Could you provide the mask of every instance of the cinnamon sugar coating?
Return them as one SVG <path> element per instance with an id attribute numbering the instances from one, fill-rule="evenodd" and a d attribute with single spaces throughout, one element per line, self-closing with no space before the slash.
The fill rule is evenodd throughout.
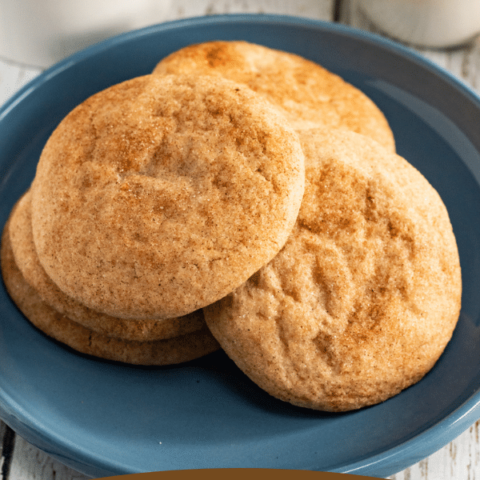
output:
<path id="1" fill-rule="evenodd" d="M 461 279 L 458 253 L 447 211 L 438 194 L 418 171 L 400 157 L 389 153 L 373 141 L 354 133 L 318 130 L 302 132 L 301 139 L 306 159 L 306 188 L 297 223 L 287 244 L 273 260 L 227 297 L 204 309 L 207 324 L 225 351 L 250 378 L 272 395 L 299 406 L 328 411 L 346 411 L 381 402 L 420 380 L 434 365 L 450 339 L 459 316 L 461 296 Z"/>
<path id="2" fill-rule="evenodd" d="M 153 365 L 157 366 L 181 363 L 195 359 L 217 350 L 219 346 L 206 327 L 191 333 L 164 340 L 144 341 L 131 341 L 108 337 L 90 330 L 66 317 L 46 304 L 32 287 L 26 282 L 16 264 L 11 247 L 7 224 L 2 236 L 1 253 L 1 265 L 3 277 L 8 292 L 17 305 L 31 323 L 48 336 L 82 353 L 109 360 L 138 365 Z"/>
<path id="3" fill-rule="evenodd" d="M 319 125 L 335 128 L 344 128 L 373 138 L 390 151 L 395 152 L 394 136 L 384 115 L 371 99 L 362 92 L 336 75 L 317 64 L 297 55 L 242 41 L 213 41 L 186 47 L 173 53 L 159 62 L 153 73 L 161 75 L 195 72 L 204 75 L 221 76 L 245 85 L 266 98 L 283 112 L 294 128 L 301 129 Z"/>
<path id="4" fill-rule="evenodd" d="M 92 309 L 120 318 L 170 318 L 185 315 L 219 299 L 241 284 L 280 250 L 294 225 L 303 193 L 304 175 L 303 155 L 297 134 L 269 103 L 246 87 L 221 78 L 190 76 L 150 76 L 132 79 L 96 94 L 74 109 L 61 123 L 48 140 L 40 159 L 32 189 L 32 218 L 33 236 L 38 258 L 46 273 L 63 292 Z"/>
<path id="5" fill-rule="evenodd" d="M 9 231 L 15 262 L 25 280 L 36 292 L 46 304 L 61 314 L 92 331 L 110 337 L 124 340 L 145 341 L 159 340 L 187 334 L 205 327 L 202 310 L 198 310 L 182 317 L 159 320 L 127 320 L 116 317 L 112 317 L 88 308 L 61 291 L 48 276 L 38 260 L 33 239 L 31 223 L 31 194 L 30 189 L 17 203 L 12 211 L 9 222 Z"/>

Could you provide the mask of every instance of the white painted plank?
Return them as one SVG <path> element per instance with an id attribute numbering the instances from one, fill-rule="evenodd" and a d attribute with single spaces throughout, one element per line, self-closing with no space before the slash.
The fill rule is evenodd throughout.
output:
<path id="1" fill-rule="evenodd" d="M 4 103 L 17 89 L 17 80 L 19 76 L 21 68 L 4 62 L 0 62 L 0 105 Z"/>
<path id="2" fill-rule="evenodd" d="M 175 0 L 169 14 L 168 19 L 170 20 L 196 16 L 220 14 L 247 13 L 265 13 L 300 16 L 324 20 L 331 20 L 333 10 L 334 0 L 231 0 Z"/>
<path id="3" fill-rule="evenodd" d="M 480 422 L 477 422 L 466 431 L 449 444 L 422 461 L 398 474 L 388 477 L 392 480 L 474 480 L 480 478 L 480 447 L 479 442 Z"/>
<path id="4" fill-rule="evenodd" d="M 461 80 L 478 94 L 480 94 L 480 37 L 464 48 L 452 50 L 445 54 L 443 59 L 439 61 L 439 52 L 424 50 L 419 50 L 419 52 L 440 65 Z"/>
<path id="5" fill-rule="evenodd" d="M 39 74 L 41 70 L 24 66 L 16 65 L 10 62 L 0 59 L 0 106 L 13 95 L 17 91 L 29 81 Z"/>
<path id="6" fill-rule="evenodd" d="M 44 452 L 33 446 L 16 434 L 14 454 L 10 469 L 9 480 L 87 480 L 87 477 L 73 470 L 54 460 Z"/>

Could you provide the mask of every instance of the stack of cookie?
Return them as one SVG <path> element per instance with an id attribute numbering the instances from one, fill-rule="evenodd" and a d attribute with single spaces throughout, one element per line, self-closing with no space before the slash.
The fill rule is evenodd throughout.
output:
<path id="1" fill-rule="evenodd" d="M 132 363 L 159 365 L 187 361 L 219 348 L 205 325 L 201 308 L 225 296 L 276 255 L 295 223 L 304 189 L 303 154 L 296 133 L 275 109 L 248 89 L 224 79 L 200 79 L 188 76 L 148 76 L 133 79 L 97 94 L 76 108 L 62 121 L 45 146 L 32 187 L 15 207 L 3 237 L 4 275 L 8 290 L 30 320 L 46 333 L 80 351 L 105 358 Z"/>
<path id="2" fill-rule="evenodd" d="M 184 48 L 161 61 L 151 75 L 133 79 L 96 94 L 72 111 L 60 124 L 45 146 L 32 187 L 16 205 L 4 230 L 2 242 L 2 271 L 8 291 L 25 315 L 45 333 L 79 351 L 111 360 L 147 365 L 161 365 L 191 360 L 221 347 L 252 380 L 275 397 L 308 408 L 341 412 L 381 402 L 421 379 L 430 370 L 449 341 L 459 315 L 461 290 L 459 258 L 448 214 L 439 196 L 419 172 L 395 153 L 393 135 L 383 114 L 365 95 L 325 69 L 297 56 L 242 42 L 213 42 Z"/>

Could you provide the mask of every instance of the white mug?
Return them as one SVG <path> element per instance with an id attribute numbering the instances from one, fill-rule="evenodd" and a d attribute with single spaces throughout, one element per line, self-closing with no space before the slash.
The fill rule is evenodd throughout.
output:
<path id="1" fill-rule="evenodd" d="M 439 48 L 457 46 L 467 42 L 480 32 L 480 0 L 361 0 L 359 3 L 363 11 L 373 24 L 385 33 L 398 40 L 418 46 L 433 47 Z"/>
<path id="2" fill-rule="evenodd" d="M 127 31 L 163 21 L 167 15 L 171 0 L 0 0 L 0 57 L 17 62 L 38 67 L 47 67 L 76 51 L 111 36 Z"/>

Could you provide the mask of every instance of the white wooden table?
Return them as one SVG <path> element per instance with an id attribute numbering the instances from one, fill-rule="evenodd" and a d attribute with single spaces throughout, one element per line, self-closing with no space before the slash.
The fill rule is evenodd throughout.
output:
<path id="1" fill-rule="evenodd" d="M 358 6 L 360 0 L 174 0 L 167 19 L 171 20 L 194 16 L 231 13 L 273 13 L 295 15 L 330 21 L 335 21 L 372 31 L 376 30 L 364 16 Z M 391 477 L 392 480 L 469 480 L 480 479 L 480 420 L 451 443 L 421 462 Z M 28 443 L 0 421 L 0 442 L 1 448 L 0 475 L 3 480 L 83 480 L 87 477 L 64 466 Z M 416 49 L 423 55 L 449 71 L 480 93 L 480 37 L 470 44 L 461 48 L 449 50 L 438 50 Z M 23 66 L 0 58 L 0 105 L 16 91 L 41 72 L 39 68 Z"/>

